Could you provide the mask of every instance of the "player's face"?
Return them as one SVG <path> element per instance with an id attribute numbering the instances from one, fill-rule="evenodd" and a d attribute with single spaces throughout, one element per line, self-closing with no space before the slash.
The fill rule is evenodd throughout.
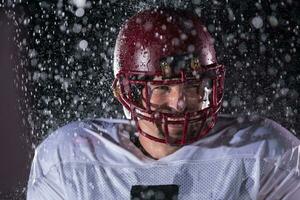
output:
<path id="1" fill-rule="evenodd" d="M 204 94 L 200 84 L 184 84 L 162 85 L 154 85 L 150 84 L 150 100 L 151 110 L 174 114 L 182 114 L 186 112 L 192 112 L 200 110 L 202 107 L 203 98 Z M 146 120 L 140 120 L 139 124 L 142 129 L 148 133 L 156 137 L 164 138 L 164 123 L 153 123 Z M 183 130 L 183 124 L 168 124 L 168 130 L 170 138 L 176 140 L 181 139 Z M 192 124 L 189 124 L 188 131 L 188 137 L 193 136 L 196 134 L 200 127 L 200 125 L 196 123 Z M 143 90 L 143 95 L 145 98 L 145 90 Z"/>
<path id="2" fill-rule="evenodd" d="M 199 94 L 200 90 L 200 89 L 199 85 L 198 85 L 197 85 L 175 84 L 177 85 L 150 85 L 151 91 L 151 96 L 150 101 L 152 110 L 156 110 L 161 111 L 173 113 L 181 113 L 185 111 L 191 111 L 198 110 L 194 107 L 199 107 L 200 105 L 200 98 L 198 97 L 202 96 Z"/>

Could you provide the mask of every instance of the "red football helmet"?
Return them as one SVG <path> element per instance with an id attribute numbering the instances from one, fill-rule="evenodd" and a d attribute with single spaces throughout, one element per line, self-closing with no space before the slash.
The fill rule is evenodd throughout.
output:
<path id="1" fill-rule="evenodd" d="M 115 79 L 113 85 L 114 94 L 135 121 L 139 133 L 154 141 L 174 145 L 185 145 L 196 141 L 208 134 L 215 124 L 218 110 L 220 109 L 223 96 L 224 76 L 224 66 L 217 63 L 212 39 L 205 26 L 203 26 L 198 17 L 194 14 L 181 10 L 177 10 L 160 8 L 140 12 L 125 22 L 120 31 L 116 43 L 114 57 L 114 67 Z M 182 85 L 182 94 L 181 101 L 188 105 L 182 106 L 181 110 L 176 112 L 165 104 L 169 88 L 173 85 Z M 155 136 L 142 130 L 138 122 L 140 120 L 145 120 L 156 125 L 161 132 L 161 136 Z M 180 138 L 172 138 L 169 133 L 172 126 L 181 126 L 181 131 Z M 182 102 L 178 101 L 179 108 Z M 152 100 L 156 98 L 158 101 Z"/>

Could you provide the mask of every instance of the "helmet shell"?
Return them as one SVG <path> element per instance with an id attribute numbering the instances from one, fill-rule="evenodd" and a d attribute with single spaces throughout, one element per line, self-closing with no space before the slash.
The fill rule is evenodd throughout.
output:
<path id="1" fill-rule="evenodd" d="M 114 67 L 115 75 L 121 70 L 125 72 L 129 72 L 133 71 L 138 72 L 144 72 L 149 75 L 156 74 L 160 71 L 159 63 L 161 58 L 189 53 L 197 54 L 201 65 L 210 65 L 218 62 L 217 61 L 212 38 L 208 32 L 206 27 L 201 23 L 199 18 L 195 15 L 182 10 L 161 9 L 147 10 L 143 11 L 137 14 L 125 22 L 120 31 L 116 41 L 114 56 Z"/>

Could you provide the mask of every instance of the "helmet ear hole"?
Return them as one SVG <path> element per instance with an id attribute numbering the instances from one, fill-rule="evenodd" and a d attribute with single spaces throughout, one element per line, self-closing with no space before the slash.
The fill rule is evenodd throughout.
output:
<path id="1" fill-rule="evenodd" d="M 143 101 L 142 100 L 146 98 L 142 96 L 144 95 L 143 94 L 144 84 L 136 83 L 134 81 L 132 82 L 129 80 L 126 85 L 121 85 L 120 88 L 120 92 L 115 92 L 117 95 L 120 94 L 122 99 L 125 100 L 128 105 L 127 109 L 128 109 L 129 111 L 131 106 L 136 107 L 142 109 L 144 109 Z M 117 89 L 114 91 L 118 91 Z"/>
<path id="2" fill-rule="evenodd" d="M 132 98 L 133 102 L 139 106 L 143 106 L 142 101 L 144 99 L 143 94 L 143 90 L 144 86 L 140 84 L 133 84 L 130 86 L 130 90 L 131 94 L 130 94 Z"/>

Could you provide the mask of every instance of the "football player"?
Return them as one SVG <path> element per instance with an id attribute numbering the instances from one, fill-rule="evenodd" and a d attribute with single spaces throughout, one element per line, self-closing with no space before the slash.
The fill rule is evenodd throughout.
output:
<path id="1" fill-rule="evenodd" d="M 292 134 L 274 121 L 256 116 L 252 117 L 217 115 L 222 103 L 224 85 L 225 67 L 217 61 L 214 48 L 214 40 L 197 15 L 187 11 L 163 8 L 141 11 L 129 19 L 122 26 L 116 41 L 114 57 L 114 66 L 115 79 L 112 87 L 115 96 L 123 106 L 127 120 L 109 119 L 91 119 L 80 122 L 74 122 L 59 129 L 38 146 L 32 165 L 27 195 L 28 200 L 39 199 L 137 199 L 198 199 L 208 200 L 213 199 L 229 200 L 256 199 L 280 199 L 295 200 L 300 198 L 299 140 Z"/>

